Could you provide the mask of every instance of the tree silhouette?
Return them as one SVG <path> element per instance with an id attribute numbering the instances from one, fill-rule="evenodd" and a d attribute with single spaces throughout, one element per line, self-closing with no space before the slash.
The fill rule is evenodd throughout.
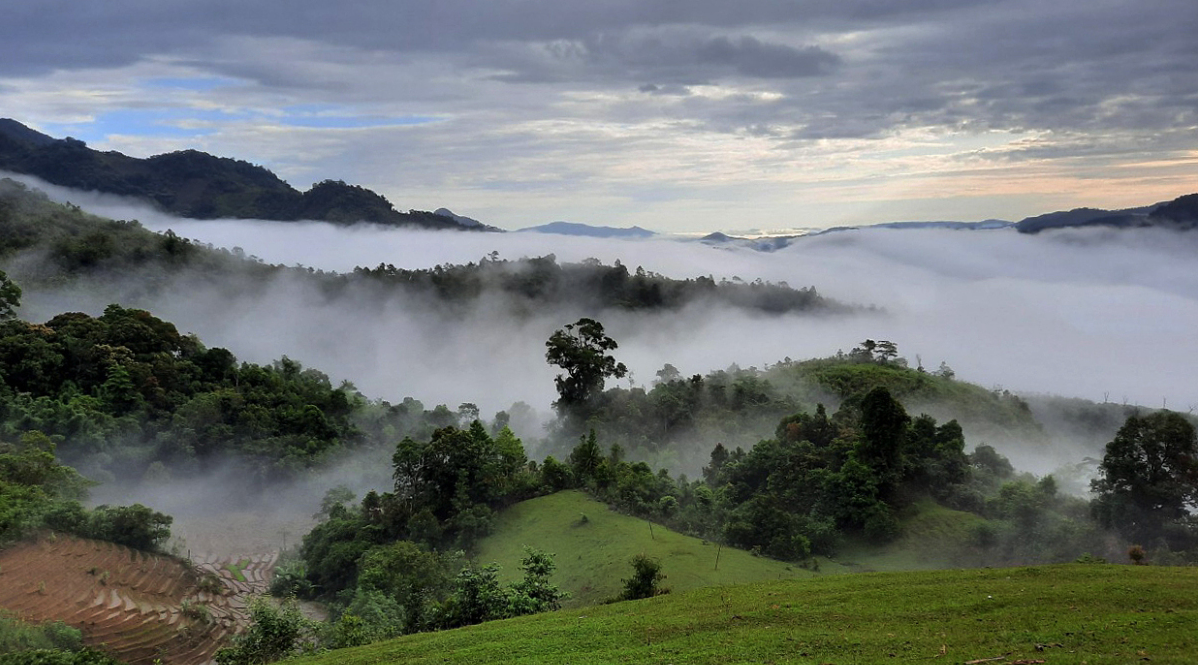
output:
<path id="1" fill-rule="evenodd" d="M 622 378 L 627 374 L 627 368 L 608 353 L 618 347 L 617 343 L 605 334 L 602 324 L 595 320 L 581 317 L 577 322 L 567 325 L 553 334 L 546 343 L 546 361 L 559 367 L 565 372 L 555 377 L 555 385 L 560 397 L 553 405 L 561 411 L 568 411 L 585 404 L 603 389 L 607 377 Z"/>

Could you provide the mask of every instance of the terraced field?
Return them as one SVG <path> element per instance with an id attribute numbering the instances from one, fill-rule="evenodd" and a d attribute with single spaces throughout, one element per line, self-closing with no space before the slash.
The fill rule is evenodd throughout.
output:
<path id="1" fill-rule="evenodd" d="M 193 567 L 175 558 L 145 553 L 105 542 L 59 536 L 45 536 L 0 551 L 0 606 L 31 622 L 60 620 L 83 631 L 85 644 L 101 648 L 131 665 L 152 665 L 157 659 L 167 665 L 199 665 L 211 662 L 215 651 L 246 625 L 248 596 L 265 592 L 275 559 L 275 554 L 202 558 Z"/>

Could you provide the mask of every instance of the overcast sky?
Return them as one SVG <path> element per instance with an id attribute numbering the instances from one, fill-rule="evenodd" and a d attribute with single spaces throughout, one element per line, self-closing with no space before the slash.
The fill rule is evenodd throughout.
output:
<path id="1" fill-rule="evenodd" d="M 445 207 L 506 229 L 563 220 L 673 232 L 789 228 L 904 220 L 1017 218 L 1084 205 L 1112 208 L 1146 204 L 1198 190 L 1198 4 L 1191 0 L 796 0 L 456 0 L 235 2 L 230 0 L 0 0 L 0 113 L 54 136 L 76 136 L 93 147 L 142 156 L 191 147 L 264 165 L 300 189 L 332 177 L 383 192 L 400 210 Z"/>

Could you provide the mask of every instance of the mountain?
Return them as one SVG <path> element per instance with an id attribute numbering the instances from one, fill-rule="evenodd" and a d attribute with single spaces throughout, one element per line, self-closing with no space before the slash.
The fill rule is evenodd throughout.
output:
<path id="1" fill-rule="evenodd" d="M 345 225 L 366 222 L 384 225 L 454 230 L 470 229 L 491 230 L 485 226 L 465 226 L 454 219 L 423 211 L 398 212 L 386 198 L 364 187 L 326 179 L 306 192 L 300 192 L 263 167 L 190 149 L 139 159 L 115 151 L 103 152 L 91 149 L 83 142 L 73 138 L 53 139 L 10 119 L 0 119 L 0 169 L 35 176 L 59 186 L 114 194 L 142 199 L 169 213 L 194 219 L 245 218 L 285 221 L 313 220 Z"/>
<path id="2" fill-rule="evenodd" d="M 703 244 L 718 248 L 740 247 L 763 252 L 771 252 L 787 247 L 797 238 L 803 236 L 770 236 L 758 238 L 748 238 L 736 236 L 730 236 L 721 232 L 713 232 L 697 240 Z"/>
<path id="3" fill-rule="evenodd" d="M 463 227 L 476 230 L 481 230 L 502 232 L 502 229 L 485 224 L 475 219 L 465 216 L 455 214 L 447 208 L 442 207 L 435 210 L 433 214 L 451 219 Z"/>
<path id="4" fill-rule="evenodd" d="M 763 252 L 773 252 L 787 247 L 800 238 L 853 230 L 881 228 L 896 229 L 916 229 L 939 228 L 958 230 L 990 230 L 1010 227 L 1013 223 L 1003 220 L 992 219 L 977 222 L 943 221 L 919 221 L 893 222 L 862 226 L 843 226 L 811 231 L 803 230 L 792 235 L 784 235 L 757 237 L 731 236 L 721 232 L 715 232 L 698 239 L 702 243 L 716 247 L 735 246 Z"/>
<path id="5" fill-rule="evenodd" d="M 1156 206 L 1148 206 L 1121 210 L 1108 210 L 1082 207 L 1067 211 L 1058 211 L 1025 218 L 1014 225 L 1020 233 L 1036 233 L 1048 229 L 1087 226 L 1103 226 L 1124 227 L 1145 225 L 1148 213 Z"/>
<path id="6" fill-rule="evenodd" d="M 864 229 L 884 228 L 891 229 L 939 229 L 962 230 L 991 230 L 1005 228 L 1012 226 L 1012 222 L 996 219 L 989 219 L 977 222 L 949 221 L 911 221 L 891 222 L 860 226 L 844 226 L 834 227 L 819 231 L 810 235 L 818 235 L 835 232 Z"/>
<path id="7" fill-rule="evenodd" d="M 1172 201 L 1159 206 L 1149 214 L 1149 219 L 1153 221 L 1175 224 L 1183 228 L 1195 228 L 1198 224 L 1198 194 L 1188 194 L 1180 197 Z"/>
<path id="8" fill-rule="evenodd" d="M 1117 210 L 1108 210 L 1089 208 L 1079 208 L 1068 211 L 1060 211 L 1026 218 L 1014 225 L 1021 233 L 1035 233 L 1048 229 L 1090 226 L 1104 226 L 1118 228 L 1145 227 L 1157 226 L 1179 230 L 1198 229 L 1198 194 L 1188 194 L 1171 201 L 1147 206 Z"/>
<path id="9" fill-rule="evenodd" d="M 519 232 L 531 232 L 589 237 L 608 238 L 640 239 L 652 237 L 657 233 L 636 226 L 625 228 L 586 225 L 586 224 L 558 221 L 543 225 L 520 229 Z"/>

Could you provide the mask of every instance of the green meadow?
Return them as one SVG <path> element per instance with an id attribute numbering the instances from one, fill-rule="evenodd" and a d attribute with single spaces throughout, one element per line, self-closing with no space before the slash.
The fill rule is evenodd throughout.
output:
<path id="1" fill-rule="evenodd" d="M 925 663 L 943 665 L 975 662 L 1074 665 L 1145 663 L 1191 665 L 1198 657 L 1198 569 L 1071 564 L 1025 568 L 953 570 L 826 576 L 697 589 L 649 599 L 523 617 L 437 633 L 428 633 L 294 661 L 306 665 L 359 665 L 389 663 L 769 663 L 818 664 Z"/>
<path id="2" fill-rule="evenodd" d="M 659 560 L 667 577 L 662 585 L 675 593 L 698 588 L 764 581 L 814 577 L 816 573 L 800 567 L 680 534 L 658 525 L 613 511 L 579 491 L 565 491 L 522 502 L 505 510 L 497 517 L 492 535 L 480 541 L 476 560 L 486 563 L 497 562 L 502 566 L 501 578 L 508 582 L 518 579 L 525 545 L 554 554 L 557 568 L 552 580 L 572 596 L 566 607 L 594 605 L 619 595 L 623 587 L 622 580 L 631 574 L 630 559 L 639 553 Z M 820 572 L 844 572 L 842 566 L 821 559 Z"/>

